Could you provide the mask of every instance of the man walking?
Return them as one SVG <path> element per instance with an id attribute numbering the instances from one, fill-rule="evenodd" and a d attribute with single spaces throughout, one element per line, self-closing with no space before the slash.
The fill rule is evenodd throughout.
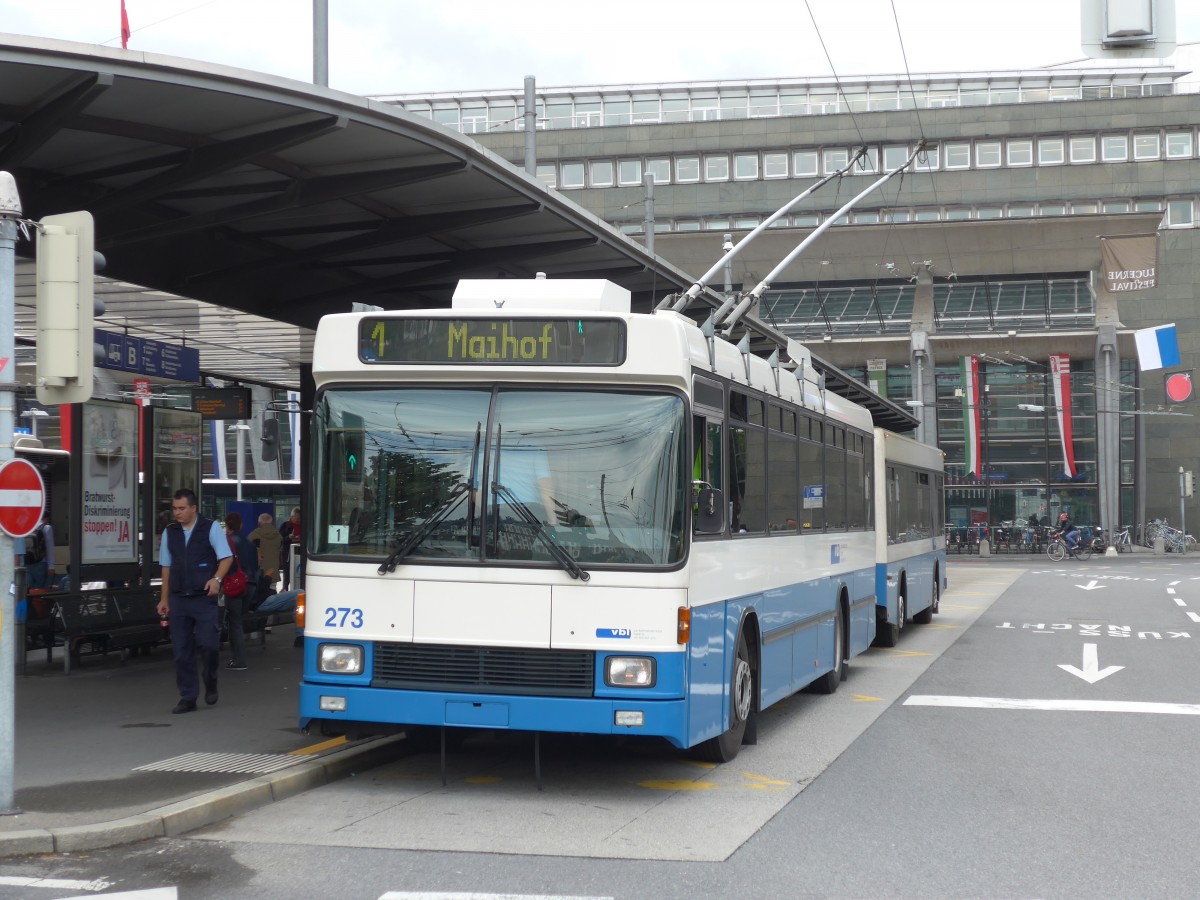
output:
<path id="1" fill-rule="evenodd" d="M 217 682 L 221 625 L 218 598 L 222 580 L 232 564 L 232 552 L 220 523 L 199 516 L 195 492 L 185 488 L 175 492 L 172 503 L 172 513 L 175 521 L 164 530 L 160 547 L 162 582 L 160 601 L 157 608 L 159 615 L 168 615 L 176 668 L 176 677 L 180 698 L 172 712 L 177 714 L 195 711 L 199 690 L 196 668 L 197 649 L 201 660 L 206 704 L 213 705 L 218 701 Z"/>

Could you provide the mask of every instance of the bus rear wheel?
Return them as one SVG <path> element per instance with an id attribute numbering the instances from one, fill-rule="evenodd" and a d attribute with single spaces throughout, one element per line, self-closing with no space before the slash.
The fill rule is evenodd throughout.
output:
<path id="1" fill-rule="evenodd" d="M 754 677 L 748 646 L 744 632 L 739 632 L 735 659 L 731 675 L 730 690 L 730 728 L 720 735 L 703 742 L 694 748 L 694 754 L 697 758 L 716 763 L 729 762 L 737 756 L 747 729 L 747 724 L 753 712 L 753 699 Z"/>
<path id="2" fill-rule="evenodd" d="M 900 635 L 907 617 L 907 604 L 904 591 L 901 591 L 898 597 L 897 606 L 897 620 L 894 624 L 883 620 L 878 624 L 876 643 L 880 646 L 887 648 L 895 647 L 899 640 Z"/>
<path id="3" fill-rule="evenodd" d="M 810 686 L 811 693 L 829 695 L 836 691 L 843 677 L 846 653 L 845 646 L 845 628 L 842 613 L 840 609 L 835 616 L 835 657 L 833 669 L 813 682 Z"/>
<path id="4" fill-rule="evenodd" d="M 914 624 L 931 624 L 934 613 L 938 612 L 939 598 L 939 591 L 938 574 L 935 568 L 933 575 L 933 583 L 930 601 L 930 605 L 926 608 L 913 616 Z"/>

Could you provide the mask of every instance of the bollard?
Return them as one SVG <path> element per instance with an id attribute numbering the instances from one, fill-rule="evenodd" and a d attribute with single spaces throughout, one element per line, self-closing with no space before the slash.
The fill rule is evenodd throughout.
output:
<path id="1" fill-rule="evenodd" d="M 1154 538 L 1153 547 L 1153 553 L 1157 556 L 1165 555 L 1165 544 L 1163 536 L 1160 534 Z"/>
<path id="2" fill-rule="evenodd" d="M 982 538 L 979 543 L 979 557 L 989 557 L 991 554 L 990 540 L 986 538 Z"/>

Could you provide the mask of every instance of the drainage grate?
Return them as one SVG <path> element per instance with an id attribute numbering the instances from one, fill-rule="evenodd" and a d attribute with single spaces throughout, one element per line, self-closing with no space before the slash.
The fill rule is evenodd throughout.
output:
<path id="1" fill-rule="evenodd" d="M 276 771 L 303 762 L 304 758 L 290 755 L 270 754 L 244 754 L 191 752 L 167 760 L 136 767 L 133 771 L 160 771 L 250 774 L 263 774 Z"/>

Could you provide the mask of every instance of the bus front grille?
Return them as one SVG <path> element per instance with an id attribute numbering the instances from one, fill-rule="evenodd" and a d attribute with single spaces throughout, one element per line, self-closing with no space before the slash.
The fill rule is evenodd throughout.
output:
<path id="1" fill-rule="evenodd" d="M 527 648 L 473 647 L 399 643 L 377 643 L 374 649 L 373 686 L 385 688 L 542 696 L 590 697 L 593 693 L 594 654 L 588 651 Z"/>

